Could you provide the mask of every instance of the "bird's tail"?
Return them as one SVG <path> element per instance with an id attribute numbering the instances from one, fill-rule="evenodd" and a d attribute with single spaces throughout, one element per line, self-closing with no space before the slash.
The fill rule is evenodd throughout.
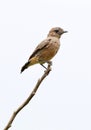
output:
<path id="1" fill-rule="evenodd" d="M 28 60 L 28 63 L 27 61 L 21 69 L 21 73 L 26 69 L 29 67 L 30 62 Z"/>

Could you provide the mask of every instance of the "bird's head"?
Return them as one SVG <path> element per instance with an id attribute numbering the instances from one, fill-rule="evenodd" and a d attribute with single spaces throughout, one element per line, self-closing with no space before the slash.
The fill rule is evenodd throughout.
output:
<path id="1" fill-rule="evenodd" d="M 60 38 L 62 34 L 67 33 L 67 31 L 65 31 L 61 28 L 59 27 L 55 27 L 53 28 L 49 31 L 49 32 L 48 36 L 52 36 L 55 37 Z"/>

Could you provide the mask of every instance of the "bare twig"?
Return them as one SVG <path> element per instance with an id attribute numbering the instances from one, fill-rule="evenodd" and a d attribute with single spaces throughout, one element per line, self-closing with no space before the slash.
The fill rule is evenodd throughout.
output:
<path id="1" fill-rule="evenodd" d="M 15 118 L 20 111 L 27 105 L 28 105 L 29 101 L 32 99 L 39 87 L 41 83 L 44 79 L 45 77 L 46 79 L 46 77 L 49 73 L 51 71 L 51 67 L 52 63 L 50 62 L 48 62 L 48 66 L 44 72 L 44 73 L 41 78 L 37 81 L 37 83 L 34 88 L 33 90 L 27 99 L 15 110 L 17 111 L 14 111 L 12 115 L 5 128 L 4 129 L 4 130 L 8 130 L 11 126 Z"/>

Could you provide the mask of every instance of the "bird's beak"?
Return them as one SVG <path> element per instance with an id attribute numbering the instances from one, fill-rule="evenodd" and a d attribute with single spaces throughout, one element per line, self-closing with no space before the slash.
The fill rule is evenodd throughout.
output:
<path id="1" fill-rule="evenodd" d="M 68 32 L 69 31 L 62 31 L 64 32 L 59 32 L 60 36 L 61 35 Z"/>
<path id="2" fill-rule="evenodd" d="M 62 33 L 67 33 L 69 31 L 65 31 Z"/>

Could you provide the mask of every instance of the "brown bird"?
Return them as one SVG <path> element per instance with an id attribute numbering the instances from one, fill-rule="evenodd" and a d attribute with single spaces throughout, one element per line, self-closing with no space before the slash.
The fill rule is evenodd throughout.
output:
<path id="1" fill-rule="evenodd" d="M 25 64 L 21 69 L 21 73 L 30 66 L 38 63 L 44 67 L 45 69 L 46 67 L 42 64 L 47 63 L 55 56 L 55 55 L 58 51 L 60 46 L 60 38 L 63 33 L 67 33 L 67 31 L 64 31 L 62 28 L 58 27 L 54 27 L 56 28 L 53 28 L 50 30 L 48 35 L 46 39 L 41 42 L 35 49 L 33 53 L 31 55 L 28 60 L 29 61 L 25 63 Z"/>

